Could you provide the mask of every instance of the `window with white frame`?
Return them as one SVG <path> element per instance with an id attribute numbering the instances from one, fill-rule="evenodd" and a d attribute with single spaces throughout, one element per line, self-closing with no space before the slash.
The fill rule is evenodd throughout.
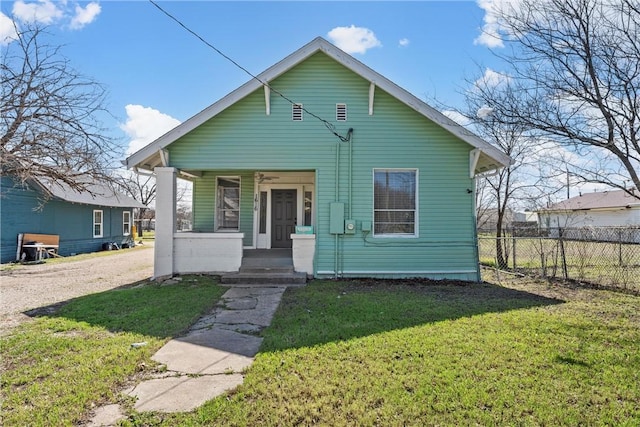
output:
<path id="1" fill-rule="evenodd" d="M 374 236 L 417 236 L 416 222 L 417 212 L 417 169 L 374 169 Z"/>
<path id="2" fill-rule="evenodd" d="M 217 184 L 216 222 L 216 230 L 222 231 L 226 230 L 235 231 L 239 230 L 240 206 L 240 177 L 217 177 Z"/>
<path id="3" fill-rule="evenodd" d="M 93 236 L 94 238 L 98 238 L 103 237 L 103 211 L 101 210 L 94 210 L 93 213 Z"/>
<path id="4" fill-rule="evenodd" d="M 123 211 L 123 222 L 122 220 L 123 228 L 123 236 L 127 236 L 131 234 L 131 212 L 129 211 Z"/>

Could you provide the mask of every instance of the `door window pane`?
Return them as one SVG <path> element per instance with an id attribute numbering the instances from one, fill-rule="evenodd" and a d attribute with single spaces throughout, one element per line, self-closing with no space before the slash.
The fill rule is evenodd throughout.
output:
<path id="1" fill-rule="evenodd" d="M 266 233 L 267 213 L 267 197 L 268 193 L 264 191 L 260 192 L 259 209 L 259 233 L 264 234 Z"/>
<path id="2" fill-rule="evenodd" d="M 303 224 L 304 226 L 308 226 L 312 225 L 312 192 L 310 191 L 305 191 L 304 194 L 304 220 Z"/>

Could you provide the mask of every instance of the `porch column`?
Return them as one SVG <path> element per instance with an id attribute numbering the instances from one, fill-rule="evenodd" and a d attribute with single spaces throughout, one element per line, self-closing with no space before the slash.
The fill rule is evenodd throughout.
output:
<path id="1" fill-rule="evenodd" d="M 307 273 L 308 276 L 314 276 L 314 261 L 316 241 L 316 234 L 291 234 L 292 244 L 292 254 L 294 269 L 294 271 Z"/>
<path id="2" fill-rule="evenodd" d="M 154 279 L 173 276 L 174 271 L 173 253 L 174 249 L 174 235 L 176 227 L 176 179 L 177 169 L 172 167 L 156 167 L 154 170 L 156 177 L 156 186 L 157 186 L 155 207 L 156 211 L 156 220 L 154 250 Z"/>

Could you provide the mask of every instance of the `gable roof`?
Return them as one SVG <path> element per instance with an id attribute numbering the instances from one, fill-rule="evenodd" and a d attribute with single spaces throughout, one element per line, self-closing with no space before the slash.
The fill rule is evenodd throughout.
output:
<path id="1" fill-rule="evenodd" d="M 465 128 L 438 111 L 410 93 L 338 48 L 321 37 L 320 36 L 263 72 L 226 96 L 203 110 L 130 156 L 126 159 L 125 163 L 128 168 L 140 168 L 150 170 L 161 164 L 161 156 L 160 151 L 176 140 L 188 133 L 256 90 L 283 74 L 306 59 L 318 52 L 322 52 L 339 63 L 389 94 L 448 131 L 452 134 L 480 151 L 476 164 L 475 173 L 481 173 L 501 168 L 510 164 L 511 160 L 508 156 Z"/>
<path id="2" fill-rule="evenodd" d="M 625 191 L 620 190 L 611 191 L 588 193 L 575 197 L 566 200 L 555 204 L 543 210 L 543 212 L 558 211 L 573 211 L 582 210 L 603 209 L 640 208 L 640 199 L 632 196 Z"/>
<path id="3" fill-rule="evenodd" d="M 81 191 L 74 189 L 64 182 L 52 179 L 38 178 L 31 181 L 33 185 L 51 197 L 71 203 L 108 207 L 131 208 L 147 208 L 144 204 L 128 196 L 119 193 L 105 183 L 91 182 L 86 183 L 86 191 Z"/>

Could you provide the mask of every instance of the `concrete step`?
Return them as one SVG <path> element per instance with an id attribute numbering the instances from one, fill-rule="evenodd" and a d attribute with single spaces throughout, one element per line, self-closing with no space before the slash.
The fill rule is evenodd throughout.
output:
<path id="1" fill-rule="evenodd" d="M 257 285 L 261 284 L 266 285 L 304 285 L 307 281 L 306 273 L 298 273 L 294 272 L 282 273 L 263 272 L 253 273 L 242 272 L 236 273 L 230 273 L 222 275 L 220 281 L 221 284 L 244 285 Z"/>
<path id="2" fill-rule="evenodd" d="M 244 265 L 240 267 L 240 273 L 255 274 L 289 274 L 294 273 L 293 266 L 275 266 L 271 267 L 257 266 L 246 266 Z"/>
<path id="3" fill-rule="evenodd" d="M 293 263 L 291 258 L 243 258 L 242 263 L 242 267 L 249 268 L 286 268 L 293 267 Z"/>

